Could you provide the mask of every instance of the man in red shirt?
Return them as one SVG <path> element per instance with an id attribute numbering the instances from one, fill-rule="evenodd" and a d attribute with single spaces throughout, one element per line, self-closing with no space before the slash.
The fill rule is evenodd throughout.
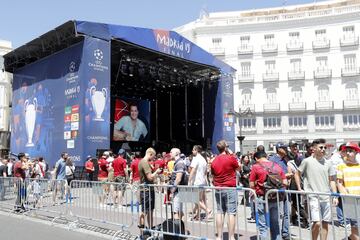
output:
<path id="1" fill-rule="evenodd" d="M 139 152 L 135 152 L 135 157 L 132 162 L 130 167 L 131 171 L 130 183 L 131 183 L 134 188 L 138 204 L 140 201 L 140 196 L 138 187 L 139 187 L 140 182 L 140 178 L 139 169 L 138 167 L 141 160 L 141 153 Z"/>
<path id="2" fill-rule="evenodd" d="M 265 219 L 265 193 L 264 184 L 267 178 L 270 168 L 272 173 L 276 172 L 280 175 L 284 186 L 286 186 L 287 182 L 285 174 L 282 169 L 277 163 L 269 161 L 267 158 L 267 154 L 263 151 L 257 151 L 254 155 L 256 162 L 252 167 L 249 179 L 250 183 L 250 187 L 255 190 L 257 197 L 257 202 L 259 218 L 259 225 L 260 239 L 268 239 L 267 227 Z M 270 220 L 270 227 L 271 239 L 279 239 L 281 238 L 279 226 L 278 211 L 278 205 L 277 201 L 268 201 L 269 212 Z"/>
<path id="3" fill-rule="evenodd" d="M 113 161 L 112 166 L 114 170 L 114 182 L 117 183 L 113 186 L 115 191 L 113 195 L 113 203 L 116 204 L 116 199 L 119 198 L 119 202 L 118 203 L 119 205 L 123 205 L 125 204 L 123 201 L 124 196 L 126 188 L 126 181 L 128 177 L 127 167 L 127 163 L 125 159 L 124 158 L 125 154 L 125 150 L 124 149 L 120 149 L 118 153 L 118 157 Z"/>
<path id="4" fill-rule="evenodd" d="M 98 181 L 104 182 L 102 183 L 108 182 L 108 170 L 110 169 L 109 164 L 106 160 L 106 156 L 103 155 L 98 161 L 99 170 L 98 175 Z M 101 194 L 99 195 L 99 199 L 100 207 L 106 207 L 105 202 L 106 195 L 109 193 L 109 185 L 107 184 L 101 184 L 101 185 L 103 189 L 103 194 Z"/>
<path id="5" fill-rule="evenodd" d="M 240 171 L 240 167 L 236 158 L 234 155 L 230 154 L 230 150 L 228 149 L 228 145 L 225 140 L 222 140 L 217 143 L 217 148 L 220 154 L 212 161 L 211 166 L 211 170 L 213 177 L 213 183 L 215 187 L 236 187 L 236 171 Z M 236 190 L 220 189 L 216 189 L 215 195 L 217 206 L 216 224 L 217 234 L 216 239 L 218 240 L 223 239 L 223 221 L 226 213 L 228 213 L 228 225 L 229 239 L 234 240 L 235 238 L 234 234 L 235 230 L 235 226 L 237 203 L 238 196 Z"/>
<path id="6" fill-rule="evenodd" d="M 163 171 L 166 165 L 165 166 L 165 161 L 166 160 L 162 159 L 161 154 L 154 162 L 153 164 L 154 168 L 153 170 L 156 171 L 154 170 L 160 169 L 158 177 L 156 184 L 161 184 L 162 186 L 165 182 Z"/>
<path id="7" fill-rule="evenodd" d="M 20 212 L 18 211 L 23 211 L 25 210 L 24 203 L 27 196 L 26 188 L 27 190 L 27 188 L 25 180 L 26 175 L 25 171 L 30 167 L 31 163 L 28 162 L 29 156 L 27 153 L 19 153 L 18 156 L 19 161 L 17 161 L 14 165 L 14 176 L 16 177 L 17 191 L 17 197 L 15 203 L 15 211 Z"/>
<path id="8" fill-rule="evenodd" d="M 94 170 L 94 166 L 91 155 L 87 156 L 87 160 L 85 164 L 85 168 L 87 176 L 87 180 L 89 181 L 93 181 L 93 175 L 95 168 Z"/>

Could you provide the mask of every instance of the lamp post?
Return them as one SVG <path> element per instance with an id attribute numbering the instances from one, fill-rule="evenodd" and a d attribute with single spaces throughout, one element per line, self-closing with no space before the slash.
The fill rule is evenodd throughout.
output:
<path id="1" fill-rule="evenodd" d="M 230 110 L 228 114 L 231 116 L 233 116 L 239 119 L 239 136 L 238 134 L 237 138 L 239 141 L 240 151 L 242 155 L 243 153 L 243 142 L 245 138 L 246 137 L 242 135 L 242 120 L 241 122 L 242 117 L 247 116 L 252 116 L 253 114 L 250 108 L 249 107 L 242 112 L 237 112 L 233 110 Z"/>

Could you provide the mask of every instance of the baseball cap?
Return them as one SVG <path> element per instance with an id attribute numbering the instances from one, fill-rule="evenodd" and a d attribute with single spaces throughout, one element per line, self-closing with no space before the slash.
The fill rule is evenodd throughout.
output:
<path id="1" fill-rule="evenodd" d="M 181 158 L 185 159 L 186 158 L 185 154 L 181 153 L 180 155 L 180 159 Z"/>
<path id="2" fill-rule="evenodd" d="M 276 145 L 276 149 L 283 148 L 283 149 L 287 149 L 287 145 L 281 142 L 278 142 Z"/>
<path id="3" fill-rule="evenodd" d="M 298 146 L 299 145 L 296 141 L 292 140 L 289 142 L 289 147 Z"/>
<path id="4" fill-rule="evenodd" d="M 85 158 L 88 159 L 93 158 L 91 157 L 93 156 L 89 155 Z"/>
<path id="5" fill-rule="evenodd" d="M 103 156 L 109 156 L 109 152 L 108 151 L 104 151 L 106 152 L 103 152 Z"/>
<path id="6" fill-rule="evenodd" d="M 125 152 L 125 150 L 123 149 L 119 149 L 118 154 L 124 154 Z"/>
<path id="7" fill-rule="evenodd" d="M 345 146 L 342 147 L 342 149 L 343 151 L 347 149 L 348 148 L 354 149 L 355 151 L 359 153 L 360 151 L 360 147 L 358 146 L 359 145 L 353 142 L 347 142 Z"/>

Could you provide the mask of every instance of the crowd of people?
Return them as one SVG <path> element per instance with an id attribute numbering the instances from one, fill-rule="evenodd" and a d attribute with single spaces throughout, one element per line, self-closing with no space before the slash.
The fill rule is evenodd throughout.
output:
<path id="1" fill-rule="evenodd" d="M 349 228 L 351 234 L 348 239 L 359 239 L 356 219 L 344 217 L 342 200 L 336 193 L 347 195 L 360 195 L 360 148 L 358 144 L 349 142 L 340 145 L 337 150 L 329 154 L 325 139 L 317 139 L 306 145 L 306 152 L 300 153 L 298 144 L 294 141 L 286 144 L 280 142 L 276 144 L 274 153 L 267 153 L 261 145 L 248 154 L 233 154 L 225 140 L 217 142 L 218 155 L 204 151 L 200 145 L 193 146 L 192 153 L 187 157 L 177 148 L 172 148 L 169 153 L 164 152 L 158 155 L 153 147 L 147 149 L 143 157 L 140 152 L 129 153 L 121 148 L 116 155 L 111 151 L 105 151 L 99 158 L 88 156 L 84 166 L 87 181 L 113 182 L 114 184 L 103 184 L 104 193 L 111 192 L 113 205 L 122 206 L 127 204 L 124 198 L 127 183 L 138 188 L 137 197 L 142 210 L 138 224 L 141 229 L 154 227 L 153 212 L 155 208 L 155 184 L 172 186 L 166 188 L 164 204 L 172 204 L 173 219 L 182 222 L 184 216 L 183 202 L 179 200 L 179 186 L 190 186 L 199 187 L 199 201 L 192 210 L 192 221 L 215 218 L 217 239 L 222 239 L 225 214 L 227 214 L 229 239 L 234 239 L 238 203 L 251 207 L 252 212 L 247 221 L 254 221 L 257 210 L 260 238 L 267 239 L 268 229 L 265 214 L 265 203 L 268 202 L 270 230 L 271 239 L 291 239 L 289 223 L 304 228 L 310 228 L 314 240 L 320 235 L 322 239 L 327 239 L 329 223 L 333 221 L 330 208 L 336 205 L 338 225 Z M 17 161 L 2 159 L 0 166 L 0 177 L 12 176 L 24 180 L 28 178 L 45 178 L 61 181 L 54 189 L 53 201 L 56 201 L 58 191 L 65 191 L 65 195 L 71 197 L 69 185 L 74 178 L 75 166 L 64 151 L 51 172 L 42 157 L 29 161 L 29 154 L 20 153 Z M 292 190 L 298 193 L 324 193 L 319 195 L 308 195 L 306 199 L 302 194 L 277 194 L 274 202 L 267 192 L 270 188 Z M 216 209 L 212 209 L 207 198 L 206 186 L 215 186 L 215 199 Z M 236 186 L 254 189 L 256 197 L 249 191 L 245 191 L 240 200 Z M 20 192 L 16 200 L 16 205 L 19 210 L 23 209 Z M 106 206 L 105 195 L 99 195 L 99 206 Z M 0 200 L 4 198 L 4 189 L 0 189 Z M 279 185 L 271 184 L 275 179 Z"/>

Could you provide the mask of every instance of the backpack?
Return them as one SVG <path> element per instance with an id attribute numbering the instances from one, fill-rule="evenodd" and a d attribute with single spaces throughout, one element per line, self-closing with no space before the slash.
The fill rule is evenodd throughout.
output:
<path id="1" fill-rule="evenodd" d="M 273 189 L 277 189 L 279 190 L 284 188 L 282 178 L 279 172 L 274 169 L 275 164 L 273 161 L 271 168 L 270 168 L 259 163 L 259 165 L 265 169 L 268 173 L 265 180 L 263 185 L 265 195 L 269 190 Z M 285 193 L 283 192 L 274 192 L 269 194 L 268 195 L 268 200 L 269 202 L 273 202 L 280 201 L 278 202 L 284 201 L 285 197 Z"/>

